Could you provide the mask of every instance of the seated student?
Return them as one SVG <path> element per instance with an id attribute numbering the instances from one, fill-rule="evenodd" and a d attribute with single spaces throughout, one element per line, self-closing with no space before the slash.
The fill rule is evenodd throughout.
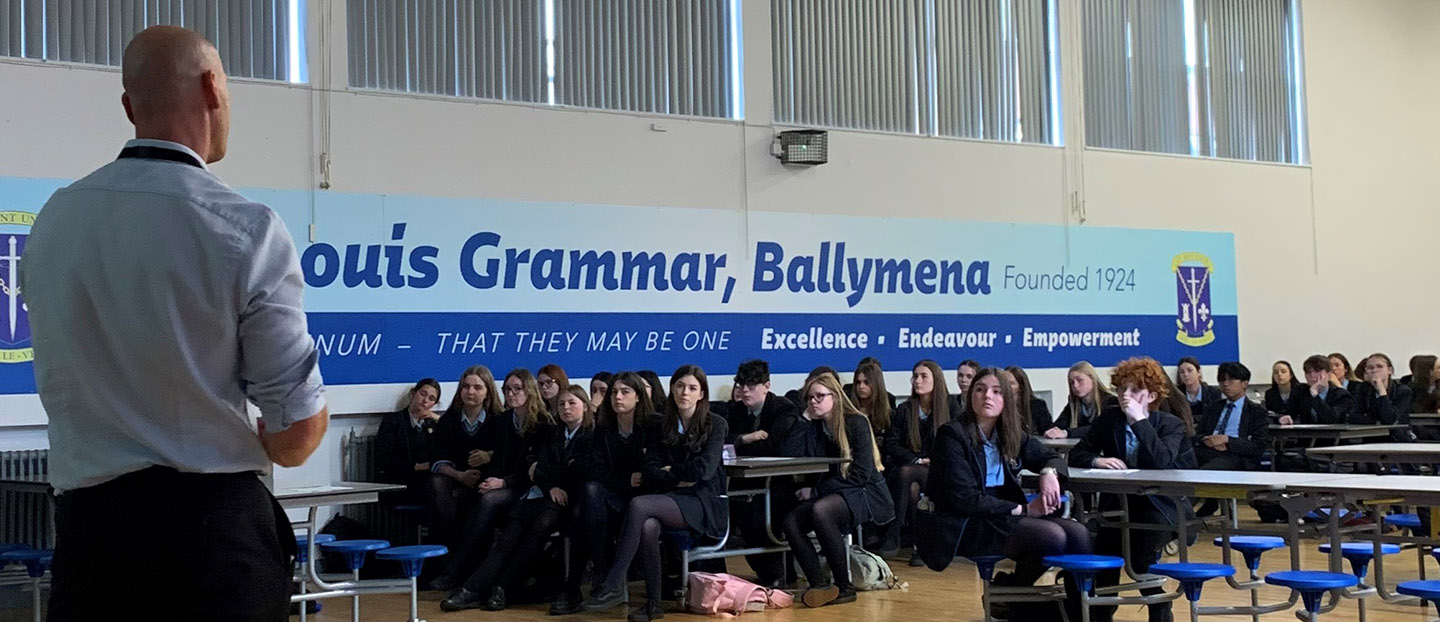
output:
<path id="1" fill-rule="evenodd" d="M 432 468 L 430 499 L 432 519 L 432 533 L 439 541 L 453 548 L 458 544 L 464 520 L 478 498 L 478 486 L 483 480 L 501 436 L 498 422 L 502 411 L 492 372 L 484 365 L 474 365 L 462 371 L 457 391 L 445 413 L 436 424 L 435 441 L 436 458 Z"/>
<path id="2" fill-rule="evenodd" d="M 952 420 L 952 414 L 960 410 L 958 400 L 948 392 L 942 369 L 933 360 L 921 360 L 912 369 L 910 398 L 897 408 L 889 433 L 884 440 L 884 462 L 893 500 L 895 504 L 895 520 L 887 530 L 879 550 L 882 557 L 897 553 L 901 545 L 902 529 L 906 527 L 925 486 L 929 468 L 931 447 L 936 429 Z M 913 552 L 910 559 L 912 565 L 918 566 L 924 563 Z"/>
<path id="3" fill-rule="evenodd" d="M 724 404 L 717 412 L 725 417 L 729 429 L 727 443 L 734 445 L 736 454 L 743 456 L 780 456 L 781 443 L 800 420 L 799 412 L 790 401 L 771 392 L 770 372 L 767 361 L 751 359 L 740 363 L 734 378 L 737 399 Z M 747 547 L 771 545 L 766 528 L 765 507 L 758 496 L 732 502 L 732 514 Z M 756 573 L 759 584 L 772 587 L 782 586 L 787 583 L 783 553 L 764 553 L 746 556 L 747 562 Z M 793 483 L 783 478 L 772 478 L 771 508 L 772 528 L 778 527 L 780 521 L 795 505 Z M 763 485 L 763 480 L 754 480 L 744 488 L 753 488 Z"/>
<path id="4" fill-rule="evenodd" d="M 1109 407 L 1118 405 L 1118 400 L 1101 381 L 1093 366 L 1088 361 L 1080 361 L 1070 367 L 1067 373 L 1068 396 L 1066 405 L 1059 416 L 1054 421 L 1054 425 L 1043 433 L 1045 437 L 1054 439 L 1063 438 L 1083 438 L 1094 418 Z"/>
<path id="5" fill-rule="evenodd" d="M 545 429 L 536 447 L 535 457 L 525 467 L 533 472 L 533 483 L 512 511 L 493 548 L 459 591 L 442 601 L 439 606 L 446 612 L 480 607 L 488 611 L 500 611 L 507 607 L 506 592 L 525 579 L 553 533 L 565 522 L 577 516 L 585 484 L 592 470 L 593 410 L 584 389 L 578 385 L 570 385 L 559 393 L 559 426 Z M 578 612 L 580 599 L 578 585 L 571 585 L 553 606 L 565 613 Z"/>
<path id="6" fill-rule="evenodd" d="M 666 403 L 666 396 L 664 383 L 660 381 L 657 373 L 652 370 L 639 370 L 638 374 L 647 381 L 647 392 L 652 404 L 658 407 Z"/>
<path id="7" fill-rule="evenodd" d="M 615 375 L 610 372 L 606 371 L 599 371 L 594 374 L 590 380 L 589 391 L 591 398 L 592 405 L 597 411 L 605 400 L 608 393 L 609 385 Z"/>
<path id="8" fill-rule="evenodd" d="M 1042 558 L 1053 555 L 1091 553 L 1091 536 L 1085 525 L 1055 515 L 1062 505 L 1062 481 L 1068 476 L 1064 459 L 1033 436 L 1026 434 L 1018 407 L 1018 397 L 1004 371 L 994 368 L 980 369 L 965 397 L 970 404 L 956 419 L 938 429 L 932 453 L 933 476 L 929 479 L 922 511 L 917 513 L 917 541 L 926 565 L 937 572 L 945 569 L 956 556 L 1003 555 L 1016 562 L 1014 574 L 997 573 L 992 582 L 997 586 L 1031 586 L 1048 569 Z M 1021 468 L 1040 474 L 1038 497 L 1028 502 L 1021 486 Z M 1079 597 L 1072 582 L 1066 586 L 1073 602 Z M 1070 620 L 1080 619 L 1072 612 Z"/>
<path id="9" fill-rule="evenodd" d="M 1347 357 L 1336 351 L 1328 356 L 1331 372 L 1330 381 L 1333 386 L 1343 388 L 1354 397 L 1361 382 L 1355 373 Z"/>
<path id="10" fill-rule="evenodd" d="M 812 488 L 802 488 L 794 494 L 801 502 L 784 517 L 783 528 L 792 550 L 810 585 L 800 598 L 809 607 L 854 602 L 857 593 L 850 581 L 844 531 L 854 532 L 856 526 L 865 523 L 885 524 L 893 518 L 893 504 L 886 487 L 877 445 L 867 420 L 845 396 L 840 383 L 832 376 L 822 374 L 810 380 L 802 389 L 808 404 L 802 420 L 782 442 L 782 455 L 794 457 L 836 457 L 850 461 L 829 467 Z M 831 582 L 826 582 L 814 547 L 807 534 L 814 531 L 831 571 Z"/>
<path id="11" fill-rule="evenodd" d="M 863 411 L 864 407 L 860 407 L 860 399 L 857 392 L 858 390 L 856 384 L 859 378 L 861 368 L 873 365 L 877 370 L 882 368 L 880 362 L 875 357 L 867 356 L 861 359 L 857 364 L 854 377 L 851 383 L 845 384 L 843 388 L 847 397 Z M 888 408 L 893 410 L 897 403 L 895 395 L 882 389 L 880 390 L 888 401 Z M 881 434 L 877 429 L 876 433 Z"/>
<path id="12" fill-rule="evenodd" d="M 553 363 L 541 367 L 536 373 L 536 381 L 540 390 L 541 396 L 545 403 L 547 411 L 553 414 L 558 413 L 558 402 L 564 389 L 571 384 L 563 368 Z"/>
<path id="13" fill-rule="evenodd" d="M 1218 375 L 1222 399 L 1208 404 L 1197 427 L 1194 445 L 1199 469 L 1242 471 L 1259 469 L 1261 456 L 1268 447 L 1269 414 L 1263 407 L 1247 399 L 1246 393 L 1252 373 L 1240 362 L 1225 362 L 1220 365 Z M 1218 502 L 1208 498 L 1197 512 L 1199 516 L 1212 516 L 1218 508 Z"/>
<path id="14" fill-rule="evenodd" d="M 1329 359 L 1322 355 L 1311 355 L 1302 364 L 1302 370 L 1306 379 L 1305 392 L 1298 397 L 1291 397 L 1292 401 L 1296 401 L 1300 404 L 1299 413 L 1282 415 L 1277 422 L 1281 425 L 1306 424 L 1334 424 L 1347 422 L 1354 405 L 1353 397 L 1343 388 L 1332 385 Z"/>
<path id="15" fill-rule="evenodd" d="M 883 372 L 878 362 L 872 360 L 859 365 L 854 374 L 853 393 L 846 392 L 861 413 L 867 416 L 871 426 L 872 432 L 877 439 L 884 439 L 889 432 L 892 425 L 894 410 L 894 398 L 886 389 Z"/>
<path id="16" fill-rule="evenodd" d="M 534 376 L 528 370 L 518 368 L 508 373 L 502 385 L 508 410 L 495 421 L 497 442 L 485 479 L 477 487 L 480 498 L 468 517 L 460 545 L 451 550 L 445 570 L 430 583 L 429 587 L 434 590 L 446 591 L 459 587 L 460 581 L 472 574 L 489 549 L 498 523 L 524 495 L 531 483 L 529 469 L 539 446 L 555 426 L 554 419 L 546 408 Z"/>
<path id="17" fill-rule="evenodd" d="M 1433 355 L 1421 355 L 1416 357 L 1415 368 L 1409 385 L 1413 394 L 1412 413 L 1433 413 L 1440 412 L 1440 359 Z"/>
<path id="18" fill-rule="evenodd" d="M 1121 404 L 1104 410 L 1069 456 L 1069 466 L 1077 468 L 1122 469 L 1190 469 L 1196 466 L 1195 455 L 1183 422 L 1178 418 L 1156 407 L 1167 391 L 1163 368 L 1151 358 L 1132 358 L 1118 364 L 1112 372 L 1112 384 L 1121 395 Z M 1167 496 L 1133 495 L 1128 498 L 1129 515 L 1125 518 L 1131 522 L 1156 525 L 1176 525 L 1178 520 L 1190 520 L 1190 507 L 1178 507 Z M 1177 535 L 1173 531 L 1131 530 L 1129 559 L 1135 571 L 1143 573 L 1156 561 L 1164 546 Z M 1100 530 L 1095 547 L 1099 555 L 1121 555 L 1123 541 L 1120 529 L 1107 527 Z M 1171 621 L 1171 602 L 1149 605 L 1149 621 L 1154 622 Z M 1100 511 L 1119 511 L 1123 506 L 1115 495 L 1101 495 L 1099 507 Z M 1119 579 L 1119 569 L 1097 574 L 1097 586 L 1117 585 Z M 1094 610 L 1091 620 L 1098 622 L 1107 622 L 1113 617 L 1113 608 Z M 1143 594 L 1163 593 L 1164 587 L 1146 589 Z"/>
<path id="19" fill-rule="evenodd" d="M 1364 382 L 1358 384 L 1353 392 L 1355 404 L 1348 420 L 1352 424 L 1391 425 L 1400 424 L 1408 427 L 1390 431 L 1389 442 L 1412 442 L 1415 438 L 1409 427 L 1413 395 L 1409 387 L 1392 380 L 1393 366 L 1388 356 L 1382 353 L 1374 353 L 1361 362 L 1365 377 Z"/>
<path id="20" fill-rule="evenodd" d="M 833 376 L 839 382 L 839 375 L 834 368 L 827 365 L 821 365 L 811 370 L 804 381 L 801 386 L 803 387 L 816 377 L 823 374 Z M 791 402 L 796 408 L 797 412 L 804 409 L 807 405 L 804 402 L 804 397 L 799 388 L 786 392 L 784 397 Z"/>
<path id="21" fill-rule="evenodd" d="M 1039 435 L 1054 426 L 1052 416 L 1045 401 L 1035 396 L 1028 375 L 1020 366 L 1010 366 L 1004 369 L 1016 380 L 1017 404 L 1021 413 L 1022 421 L 1026 426 L 1026 434 Z"/>
<path id="22" fill-rule="evenodd" d="M 409 391 L 406 408 L 386 416 L 382 421 L 375 441 L 378 482 L 405 485 L 406 489 L 397 493 L 384 495 L 386 503 L 391 505 L 410 504 L 425 505 L 428 495 L 431 464 L 434 459 L 433 434 L 435 421 L 439 418 L 431 411 L 441 396 L 440 385 L 432 377 L 419 380 Z"/>
<path id="23" fill-rule="evenodd" d="M 1220 390 L 1204 382 L 1200 364 L 1196 358 L 1187 356 L 1181 358 L 1177 365 L 1176 378 L 1176 384 L 1184 393 L 1191 406 L 1192 413 L 1200 414 L 1204 412 L 1208 404 L 1222 399 Z"/>
<path id="24" fill-rule="evenodd" d="M 957 390 L 955 395 L 960 396 L 960 411 L 963 411 L 968 405 L 968 400 L 964 399 L 968 392 L 970 385 L 978 373 L 980 366 L 978 362 L 970 359 L 964 359 L 957 367 Z M 954 415 L 959 416 L 958 411 Z"/>
<path id="25" fill-rule="evenodd" d="M 1222 399 L 1208 404 L 1197 427 L 1196 456 L 1199 468 L 1210 470 L 1255 470 L 1259 468 L 1261 455 L 1267 447 L 1269 422 L 1267 413 L 1263 407 L 1247 399 L 1246 393 L 1252 373 L 1240 362 L 1227 362 L 1220 365 L 1218 375 Z"/>
<path id="26" fill-rule="evenodd" d="M 641 558 L 646 594 L 645 606 L 630 612 L 629 621 L 640 622 L 663 618 L 659 538 L 662 530 L 689 529 L 695 536 L 713 540 L 723 536 L 728 519 L 728 506 L 721 496 L 726 490 L 723 462 L 723 446 L 728 430 L 725 418 L 708 413 L 708 381 L 699 366 L 684 365 L 672 374 L 671 393 L 657 431 L 646 450 L 643 483 L 662 493 L 637 496 L 629 503 L 612 563 L 599 590 L 582 604 L 589 611 L 604 610 L 626 602 L 626 575 L 637 551 Z"/>
<path id="27" fill-rule="evenodd" d="M 586 560 L 593 564 L 591 593 L 599 592 L 605 570 L 611 566 L 611 544 L 618 534 L 619 522 L 632 499 L 649 491 L 642 480 L 645 451 L 651 437 L 658 431 L 657 415 L 645 389 L 650 385 L 636 372 L 621 372 L 609 383 L 609 394 L 598 411 L 594 445 L 594 469 L 591 482 L 586 484 L 584 522 L 584 548 L 572 540 L 572 569 L 577 562 L 582 569 Z M 577 589 L 583 573 L 571 572 L 567 579 Z"/>
<path id="28" fill-rule="evenodd" d="M 1266 391 L 1264 395 L 1264 406 L 1268 412 L 1284 416 L 1298 417 L 1305 405 L 1305 400 L 1304 396 L 1308 388 L 1305 384 L 1301 383 L 1293 373 L 1293 369 L 1288 361 L 1281 360 L 1276 362 L 1272 367 L 1272 385 Z"/>

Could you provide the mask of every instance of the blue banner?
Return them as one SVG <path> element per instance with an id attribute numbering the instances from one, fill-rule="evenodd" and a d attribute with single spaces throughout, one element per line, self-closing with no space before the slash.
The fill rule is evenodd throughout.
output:
<path id="1" fill-rule="evenodd" d="M 1149 355 L 1169 364 L 1188 354 L 1207 364 L 1238 359 L 1234 252 L 1231 234 L 712 210 L 247 189 L 241 192 L 276 209 L 294 234 L 307 287 L 306 304 L 327 384 L 409 383 L 422 376 L 448 377 L 469 364 L 483 363 L 498 371 L 557 362 L 577 379 L 601 370 L 651 368 L 663 373 L 689 362 L 727 375 L 744 358 L 765 358 L 775 373 L 803 373 L 822 363 L 849 370 L 863 356 L 875 356 L 893 370 L 929 357 L 950 368 L 962 359 L 1032 368 L 1064 368 L 1081 359 L 1105 367 L 1130 356 Z M 4 253 L 8 243 L 21 250 L 30 221 L 61 180 L 0 178 L 0 350 L 0 393 L 30 393 L 34 387 L 23 298 L 4 272 L 19 262 Z"/>

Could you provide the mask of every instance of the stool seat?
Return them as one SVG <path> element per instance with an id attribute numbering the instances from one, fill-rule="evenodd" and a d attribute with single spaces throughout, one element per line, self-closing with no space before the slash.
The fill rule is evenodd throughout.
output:
<path id="1" fill-rule="evenodd" d="M 27 547 L 0 553 L 0 562 L 9 563 L 19 563 L 24 565 L 28 576 L 33 579 L 42 578 L 53 560 L 53 552 L 49 550 L 32 549 Z"/>
<path id="2" fill-rule="evenodd" d="M 405 576 L 413 578 L 419 576 L 425 559 L 444 555 L 448 553 L 448 549 L 444 546 L 438 545 L 413 545 L 384 549 L 375 553 L 376 559 L 400 561 Z"/>
<path id="3" fill-rule="evenodd" d="M 1168 563 L 1152 564 L 1148 572 L 1175 579 L 1180 582 L 1188 600 L 1193 603 L 1199 600 L 1204 582 L 1210 579 L 1234 576 L 1236 572 L 1232 566 L 1222 564 L 1204 563 L 1185 563 Z"/>
<path id="4" fill-rule="evenodd" d="M 357 540 L 333 540 L 328 542 L 320 543 L 318 547 L 327 552 L 345 553 L 350 552 L 363 552 L 374 551 L 389 548 L 390 545 L 388 541 L 375 539 L 361 539 Z"/>
<path id="5" fill-rule="evenodd" d="M 995 565 L 1007 558 L 1002 555 L 977 555 L 966 558 L 977 566 L 978 573 L 982 581 L 991 582 Z"/>
<path id="6" fill-rule="evenodd" d="M 440 545 L 413 545 L 388 548 L 378 551 L 375 555 L 377 559 L 388 560 L 407 560 L 422 559 L 441 556 L 448 553 L 447 547 Z"/>
<path id="7" fill-rule="evenodd" d="M 1086 571 L 1091 572 L 1110 569 L 1122 568 L 1125 562 L 1123 558 L 1114 556 L 1090 555 L 1060 555 L 1043 557 L 1043 562 L 1052 567 L 1070 571 Z"/>
<path id="8" fill-rule="evenodd" d="M 340 540 L 318 544 L 322 551 L 342 554 L 350 571 L 357 572 L 364 565 L 365 557 L 368 552 L 389 548 L 389 542 L 384 540 L 366 539 L 359 539 L 355 540 Z"/>
<path id="9" fill-rule="evenodd" d="M 1418 580 L 1405 582 L 1400 584 L 1396 587 L 1396 591 L 1401 594 L 1412 596 L 1428 600 L 1435 600 L 1440 599 L 1440 581 L 1434 580 Z"/>
<path id="10" fill-rule="evenodd" d="M 1178 580 L 1206 580 L 1233 576 L 1236 572 L 1232 566 L 1212 563 L 1163 563 L 1150 565 L 1149 572 Z"/>
<path id="11" fill-rule="evenodd" d="M 1303 571 L 1283 571 L 1271 573 L 1265 576 L 1265 583 L 1290 588 L 1300 593 L 1307 613 L 1319 611 L 1321 595 L 1330 590 L 1353 587 L 1358 584 L 1359 578 L 1352 574 L 1301 570 Z"/>
<path id="12" fill-rule="evenodd" d="M 307 536 L 296 536 L 297 549 L 296 562 L 303 565 L 309 561 L 309 541 Z M 336 537 L 332 534 L 318 534 L 314 537 L 317 545 L 322 545 L 326 543 L 335 541 Z"/>
<path id="13" fill-rule="evenodd" d="M 1259 569 L 1261 557 L 1265 551 L 1287 547 L 1286 541 L 1282 538 L 1273 536 L 1232 536 L 1229 540 L 1231 549 L 1240 552 L 1253 576 Z M 1215 538 L 1213 544 L 1220 547 L 1224 546 L 1224 538 Z"/>
<path id="14" fill-rule="evenodd" d="M 1343 542 L 1341 551 L 1342 555 L 1347 556 L 1355 555 L 1360 556 L 1373 557 L 1374 547 L 1372 543 L 1368 542 Z M 1399 545 L 1388 543 L 1381 543 L 1381 553 L 1386 555 L 1399 553 L 1400 549 Z M 1319 545 L 1318 550 L 1323 553 L 1328 553 L 1333 549 L 1329 543 L 1324 543 Z"/>
<path id="15" fill-rule="evenodd" d="M 1384 523 L 1395 527 L 1407 529 L 1419 529 L 1421 525 L 1420 517 L 1416 514 L 1392 514 L 1384 517 Z"/>

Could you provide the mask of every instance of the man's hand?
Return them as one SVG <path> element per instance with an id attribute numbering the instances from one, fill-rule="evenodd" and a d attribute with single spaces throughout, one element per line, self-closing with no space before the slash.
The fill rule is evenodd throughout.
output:
<path id="1" fill-rule="evenodd" d="M 1102 457 L 1094 460 L 1093 465 L 1094 468 L 1115 470 L 1123 470 L 1127 468 L 1126 462 L 1118 458 L 1112 458 Z"/>
<path id="2" fill-rule="evenodd" d="M 756 431 L 743 435 L 740 438 L 742 444 L 748 444 L 768 439 L 768 432 L 764 430 L 756 430 Z"/>

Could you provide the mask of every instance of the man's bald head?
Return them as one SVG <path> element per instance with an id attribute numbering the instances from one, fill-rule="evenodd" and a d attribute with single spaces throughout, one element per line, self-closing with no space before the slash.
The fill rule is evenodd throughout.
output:
<path id="1" fill-rule="evenodd" d="M 196 32 L 175 26 L 153 26 L 136 35 L 125 48 L 122 65 L 123 101 L 130 120 L 136 125 L 137 137 L 159 138 L 185 144 L 195 150 L 209 162 L 218 161 L 224 154 L 229 122 L 226 76 L 216 48 Z"/>

